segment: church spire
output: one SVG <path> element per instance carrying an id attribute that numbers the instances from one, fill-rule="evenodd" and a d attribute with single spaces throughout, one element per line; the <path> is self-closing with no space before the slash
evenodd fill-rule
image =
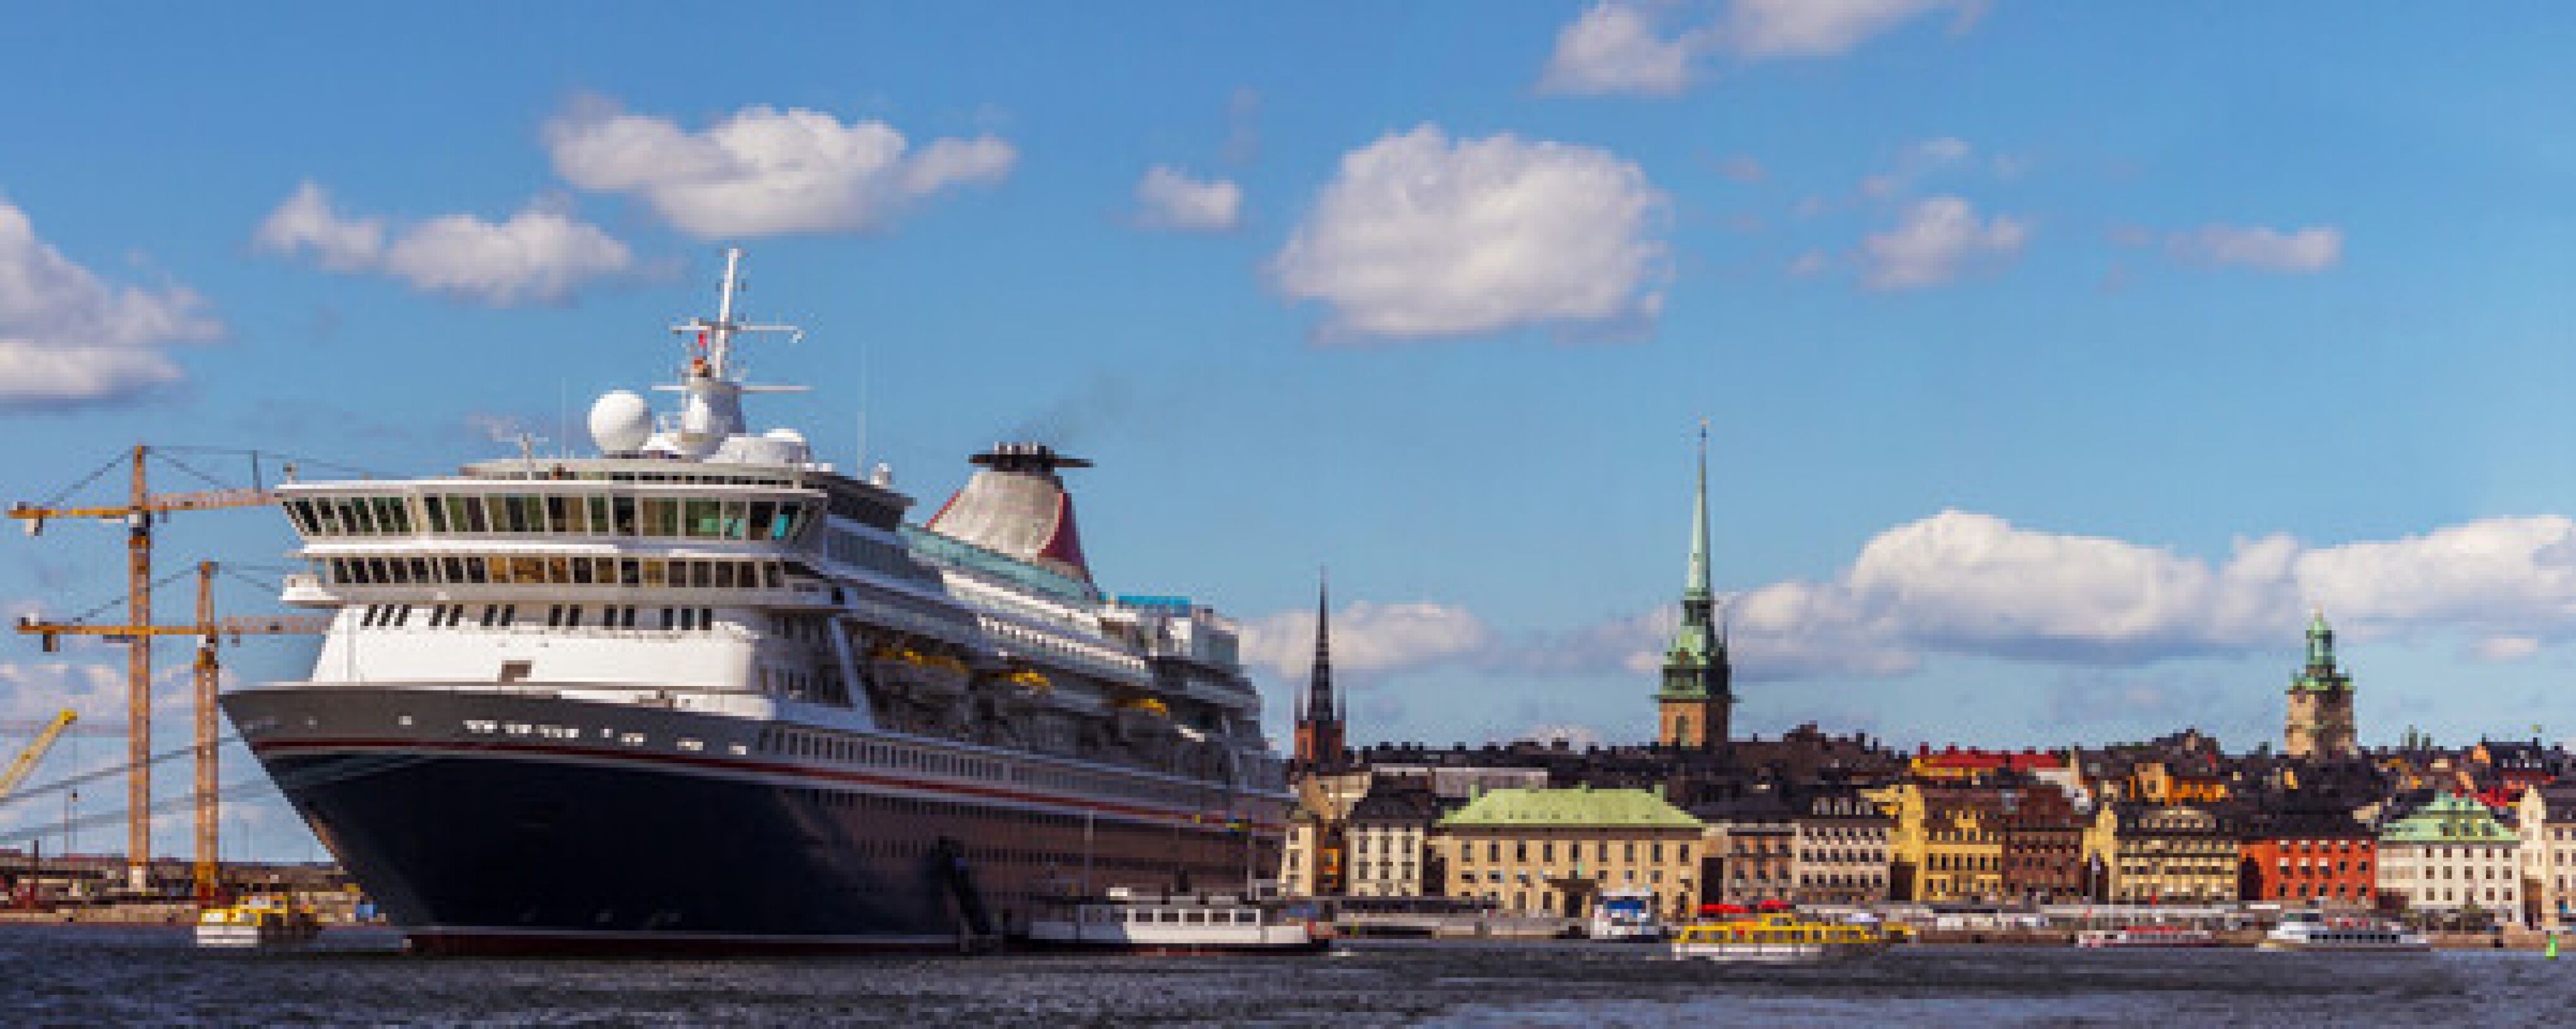
<path id="1" fill-rule="evenodd" d="M 1668 649 L 1657 697 L 1660 711 L 1658 741 L 1667 746 L 1709 749 L 1726 741 L 1732 702 L 1731 671 L 1723 631 L 1717 624 L 1710 563 L 1710 522 L 1707 465 L 1707 424 L 1703 419 L 1698 439 L 1691 539 L 1680 623 Z"/>
<path id="2" fill-rule="evenodd" d="M 1307 692 L 1301 706 L 1294 735 L 1296 765 L 1307 770 L 1331 770 L 1341 766 L 1345 756 L 1345 728 L 1346 702 L 1337 701 L 1331 675 L 1329 636 L 1329 585 L 1319 571 L 1317 618 L 1314 655 Z"/>
<path id="3" fill-rule="evenodd" d="M 1707 494 L 1707 424 L 1704 418 L 1699 431 L 1697 459 L 1697 477 L 1686 597 L 1709 598 L 1712 594 L 1709 554 L 1709 518 Z"/>

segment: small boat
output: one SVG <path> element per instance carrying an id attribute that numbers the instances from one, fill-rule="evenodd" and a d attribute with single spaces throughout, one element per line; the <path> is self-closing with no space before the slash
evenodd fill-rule
<path id="1" fill-rule="evenodd" d="M 1655 897 L 1651 892 L 1621 890 L 1604 892 L 1596 903 L 1587 927 L 1587 937 L 1596 940 L 1650 942 L 1662 939 L 1666 933 L 1665 927 L 1657 918 L 1654 911 Z"/>
<path id="2" fill-rule="evenodd" d="M 2260 944 L 2263 949 L 2293 951 L 2427 951 L 2432 948 L 2429 939 L 2395 924 L 2367 918 L 2329 918 L 2317 912 L 2291 912 L 2285 914 L 2280 924 L 2267 933 Z"/>
<path id="3" fill-rule="evenodd" d="M 320 924 L 310 911 L 274 899 L 254 898 L 233 905 L 203 909 L 193 929 L 196 946 L 207 948 L 270 950 L 295 949 L 307 946 L 319 936 Z"/>
<path id="4" fill-rule="evenodd" d="M 1675 958 L 1756 964 L 1807 964 L 1874 956 L 1891 946 L 1891 938 L 1874 925 L 1827 922 L 1811 919 L 1792 913 L 1768 913 L 1740 919 L 1698 923 L 1683 928 L 1670 945 Z"/>
<path id="5" fill-rule="evenodd" d="M 2130 926 L 2114 930 L 2086 930 L 2078 934 L 2074 945 L 2084 949 L 2148 949 L 2216 947 L 2221 944 L 2215 934 L 2205 929 L 2151 925 L 2147 926 Z"/>
<path id="6" fill-rule="evenodd" d="M 1112 887 L 1105 896 L 1045 899 L 1028 925 L 1023 942 L 1029 949 L 1166 955 L 1316 953 L 1329 949 L 1331 939 L 1308 920 L 1290 917 L 1277 905 L 1253 903 L 1231 895 L 1159 894 Z"/>

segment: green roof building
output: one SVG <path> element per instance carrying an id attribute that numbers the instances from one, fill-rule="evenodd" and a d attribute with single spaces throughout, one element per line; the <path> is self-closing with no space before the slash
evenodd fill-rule
<path id="1" fill-rule="evenodd" d="M 2520 923 L 2524 917 L 2519 860 L 2521 841 L 2486 805 L 2468 797 L 2446 794 L 2382 827 L 2378 849 L 2378 887 L 2382 897 L 2402 904 L 2407 910 L 2432 913 L 2479 912 L 2508 924 Z"/>
<path id="2" fill-rule="evenodd" d="M 1621 894 L 1650 896 L 1654 910 L 1667 918 L 1682 918 L 1698 904 L 1705 824 L 1652 790 L 1575 788 L 1561 789 L 1499 789 L 1481 792 L 1467 804 L 1437 821 L 1434 832 L 1446 896 L 1489 902 L 1501 911 L 1583 918 L 1602 895 Z"/>

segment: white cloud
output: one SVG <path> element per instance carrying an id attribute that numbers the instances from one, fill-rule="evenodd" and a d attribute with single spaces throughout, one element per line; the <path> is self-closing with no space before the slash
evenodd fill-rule
<path id="1" fill-rule="evenodd" d="M 1480 619 L 1463 609 L 1425 602 L 1379 604 L 1362 601 L 1332 613 L 1330 649 L 1335 672 L 1365 675 L 1398 672 L 1434 665 L 1476 652 L 1488 645 L 1490 634 Z M 1274 614 L 1243 625 L 1242 658 L 1247 664 L 1266 667 L 1285 680 L 1303 679 L 1311 665 L 1316 619 L 1311 610 Z"/>
<path id="2" fill-rule="evenodd" d="M 1971 17 L 1979 7 L 1956 0 L 1735 0 L 1723 20 L 1718 38 L 1724 49 L 1746 60 L 1827 57 L 1846 53 L 1866 41 L 1924 14 L 1949 8 Z"/>
<path id="3" fill-rule="evenodd" d="M 253 237 L 260 251 L 292 256 L 309 253 L 321 268 L 340 273 L 382 273 L 419 289 L 496 307 L 565 302 L 591 281 L 628 272 L 635 264 L 630 248 L 596 227 L 572 219 L 552 204 L 536 202 L 498 224 L 467 214 L 449 215 L 410 225 L 388 244 L 383 219 L 346 217 L 335 211 L 325 190 L 309 180 L 269 215 Z"/>
<path id="4" fill-rule="evenodd" d="M 599 229 L 538 206 L 532 206 L 497 224 L 462 214 L 440 217 L 414 227 L 384 253 L 384 271 L 417 287 L 493 306 L 511 306 L 527 302 L 562 302 L 589 279 L 626 272 L 634 262 L 629 248 Z"/>
<path id="5" fill-rule="evenodd" d="M 2474 649 L 2477 656 L 2484 660 L 2495 662 L 2514 661 L 2529 657 L 2538 652 L 2541 642 L 2533 637 L 2508 635 L 2487 637 L 2478 641 Z"/>
<path id="6" fill-rule="evenodd" d="M 2309 605 L 2321 605 L 2345 639 L 2373 640 L 2432 633 L 2460 634 L 2487 660 L 2518 660 L 2576 634 L 2576 520 L 2556 516 L 2485 519 L 2399 539 L 2310 547 L 2282 534 L 2238 540 L 2221 561 L 2127 540 L 2027 529 L 1988 514 L 1951 510 L 1888 529 L 1863 544 L 1848 567 L 1826 581 L 1779 581 L 1725 597 L 1723 607 L 1738 676 L 1751 680 L 1901 676 L 1941 656 L 2017 661 L 2080 670 L 2141 667 L 2177 658 L 2276 653 L 2295 661 Z M 1529 675 L 1644 676 L 1658 668 L 1676 618 L 1670 607 L 1557 632 L 1493 630 L 1464 608 L 1421 603 L 1383 608 L 1361 605 L 1334 617 L 1338 666 L 1346 620 L 1355 623 L 1356 667 L 1376 671 L 1450 665 Z M 1312 615 L 1290 613 L 1261 620 L 1246 632 L 1246 659 L 1300 677 L 1311 649 Z M 2156 682 L 2121 676 L 2120 694 L 2143 709 Z M 2082 691 L 2095 699 L 2115 680 L 2094 676 Z"/>
<path id="7" fill-rule="evenodd" d="M 1963 30 L 1984 10 L 1982 0 L 1734 0 L 1712 24 L 1676 29 L 1660 24 L 1655 5 L 1624 0 L 1599 0 L 1561 30 L 1539 84 L 1540 92 L 1576 95 L 1672 96 L 1685 91 L 1697 76 L 1696 66 L 1703 57 L 1719 53 L 1741 62 L 1838 56 L 1921 15 L 1947 9 L 1959 12 L 1953 26 Z"/>
<path id="8" fill-rule="evenodd" d="M 179 380 L 183 374 L 162 349 L 168 344 L 210 340 L 222 334 L 221 324 L 205 312 L 204 299 L 185 286 L 167 285 L 158 290 L 110 285 L 36 236 L 24 211 L 0 199 L 0 408 L 53 408 L 121 401 Z"/>
<path id="9" fill-rule="evenodd" d="M 1867 236 L 1862 243 L 1867 269 L 1864 281 L 1872 287 L 1886 289 L 1918 288 L 1946 283 L 1971 270 L 2007 263 L 2017 256 L 2029 237 L 2026 224 L 2003 214 L 1981 222 L 1969 201 L 1951 195 L 1923 199 L 1906 209 L 1895 229 Z"/>
<path id="10" fill-rule="evenodd" d="M 919 201 L 957 186 L 998 182 L 1011 171 L 1018 153 L 1010 143 L 991 136 L 937 139 L 915 151 L 903 135 L 885 122 L 862 119 L 844 123 L 829 113 L 757 105 L 744 108 L 696 134 L 667 118 L 621 112 L 591 101 L 551 120 L 544 133 L 555 169 L 568 183 L 588 191 L 634 193 L 677 229 L 702 238 L 878 230 Z"/>
<path id="11" fill-rule="evenodd" d="M 1509 134 L 1452 142 L 1438 127 L 1427 124 L 1403 135 L 1391 135 L 1345 155 L 1338 171 L 1273 263 L 1275 281 L 1288 298 L 1321 301 L 1333 310 L 1327 333 L 1408 339 L 1478 333 L 1535 325 L 1571 325 L 1650 319 L 1660 311 L 1668 248 L 1657 235 L 1669 202 L 1635 164 L 1588 146 L 1522 140 Z"/>
<path id="12" fill-rule="evenodd" d="M 336 272 L 368 271 L 381 259 L 384 248 L 384 226 L 381 219 L 346 219 L 333 210 L 328 196 L 318 183 L 307 180 L 261 224 L 254 234 L 254 247 L 263 252 L 290 255 L 309 250 L 321 268 Z"/>
<path id="13" fill-rule="evenodd" d="M 2328 226 L 2314 226 L 2287 232 L 2265 227 L 2210 224 L 2189 232 L 2176 233 L 2168 239 L 2168 250 L 2179 260 L 2215 267 L 2234 266 L 2293 274 L 2310 274 L 2330 269 L 2340 261 L 2344 238 L 2342 230 Z"/>
<path id="14" fill-rule="evenodd" d="M 1630 94 L 1665 97 L 1680 93 L 1691 83 L 1693 58 L 1705 44 L 1690 32 L 1664 38 L 1649 11 L 1624 3 L 1605 0 L 1590 7 L 1559 32 L 1555 48 L 1539 83 L 1540 92 L 1577 95 Z"/>
<path id="15" fill-rule="evenodd" d="M 1157 165 L 1148 170 L 1135 189 L 1139 224 L 1145 227 L 1181 231 L 1228 231 L 1239 224 L 1242 192 L 1237 184 L 1226 179 L 1196 180 L 1167 166 Z"/>

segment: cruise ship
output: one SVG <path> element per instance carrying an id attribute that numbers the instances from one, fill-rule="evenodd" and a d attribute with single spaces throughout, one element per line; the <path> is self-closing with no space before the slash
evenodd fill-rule
<path id="1" fill-rule="evenodd" d="M 674 325 L 682 352 L 672 412 L 624 390 L 599 398 L 588 418 L 597 456 L 507 455 L 434 478 L 291 483 L 277 488 L 309 571 L 286 579 L 285 602 L 335 612 L 309 679 L 239 688 L 221 701 L 239 734 L 312 829 L 420 953 L 727 953 L 978 948 L 1023 935 L 1039 900 L 1125 887 L 1143 891 L 1231 890 L 1274 863 L 1289 795 L 1227 617 L 1182 597 L 1105 594 L 1086 563 L 1064 474 L 1090 463 L 1035 443 L 996 444 L 936 514 L 915 525 L 883 465 L 863 477 L 833 469 L 791 428 L 750 429 L 743 397 L 788 389 L 742 382 L 740 348 L 796 329 L 737 320 L 740 251 L 728 251 L 717 315 Z"/>

